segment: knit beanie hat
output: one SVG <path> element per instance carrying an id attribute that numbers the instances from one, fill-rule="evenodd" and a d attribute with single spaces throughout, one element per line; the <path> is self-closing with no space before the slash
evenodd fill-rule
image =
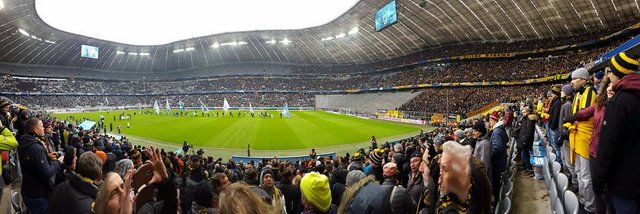
<path id="1" fill-rule="evenodd" d="M 397 165 L 395 163 L 391 162 L 390 163 L 386 163 L 383 167 L 383 175 L 386 177 L 393 177 L 397 172 L 398 174 Z"/>
<path id="2" fill-rule="evenodd" d="M 490 115 L 490 119 L 492 119 L 496 121 L 499 121 L 499 117 L 500 119 L 498 112 L 496 111 L 492 112 Z"/>
<path id="3" fill-rule="evenodd" d="M 345 185 L 348 187 L 351 186 L 366 177 L 366 175 L 360 170 L 352 170 L 347 174 L 346 181 Z"/>
<path id="4" fill-rule="evenodd" d="M 595 74 L 594 72 L 594 77 L 597 79 L 601 80 L 604 76 L 604 72 L 601 70 L 597 71 Z"/>
<path id="5" fill-rule="evenodd" d="M 572 72 L 571 77 L 573 79 L 578 79 L 578 78 L 582 79 L 589 80 L 590 76 L 588 70 L 584 68 L 578 68 Z"/>
<path id="6" fill-rule="evenodd" d="M 300 188 L 306 200 L 310 203 L 321 212 L 326 212 L 330 209 L 331 203 L 331 194 L 328 177 L 322 174 L 315 172 L 310 172 L 305 175 L 302 179 L 300 183 Z"/>
<path id="7" fill-rule="evenodd" d="M 562 86 L 562 92 L 564 92 L 566 96 L 572 96 L 573 94 L 574 89 L 573 88 L 571 84 L 567 84 Z"/>
<path id="8" fill-rule="evenodd" d="M 382 164 L 383 153 L 384 151 L 385 150 L 375 149 L 371 152 L 370 153 L 369 157 L 371 161 L 371 162 L 379 166 Z"/>
<path id="9" fill-rule="evenodd" d="M 560 96 L 561 90 L 561 88 L 559 86 L 555 85 L 554 85 L 551 90 L 552 93 L 558 96 Z"/>
<path id="10" fill-rule="evenodd" d="M 261 173 L 259 179 L 260 185 L 261 185 L 265 184 L 263 183 L 263 179 L 265 175 L 270 174 L 271 174 L 273 178 L 273 174 L 274 175 L 272 170 L 270 168 L 266 167 L 261 171 Z"/>
<path id="11" fill-rule="evenodd" d="M 454 132 L 455 137 L 456 135 L 456 140 L 459 140 L 465 137 L 464 131 L 460 129 L 459 129 L 455 131 Z"/>
<path id="12" fill-rule="evenodd" d="M 627 75 L 636 73 L 638 70 L 639 63 L 638 59 L 639 57 L 638 56 L 623 52 L 621 52 L 615 56 L 610 60 L 610 64 L 611 72 L 618 77 L 621 78 Z"/>
<path id="13" fill-rule="evenodd" d="M 476 122 L 473 126 L 473 129 L 481 133 L 482 133 L 483 137 L 487 132 L 486 128 L 484 124 L 485 123 L 478 121 L 480 122 Z"/>
<path id="14" fill-rule="evenodd" d="M 10 105 L 10 104 L 9 100 L 5 99 L 1 99 L 3 100 L 0 100 L 0 108 L 2 108 L 8 105 Z"/>
<path id="15" fill-rule="evenodd" d="M 116 162 L 114 171 L 119 174 L 123 180 L 127 172 L 128 171 L 132 168 L 134 167 L 133 162 L 129 159 L 123 159 Z"/>
<path id="16" fill-rule="evenodd" d="M 359 152 L 355 152 L 351 157 L 351 161 L 362 161 L 363 155 Z"/>
<path id="17" fill-rule="evenodd" d="M 102 164 L 104 165 L 106 161 L 107 157 L 106 153 L 102 151 L 99 150 L 94 153 L 102 160 Z"/>
<path id="18" fill-rule="evenodd" d="M 422 159 L 423 154 L 419 151 L 416 151 L 412 153 L 410 157 L 410 159 L 414 158 L 415 157 Z"/>

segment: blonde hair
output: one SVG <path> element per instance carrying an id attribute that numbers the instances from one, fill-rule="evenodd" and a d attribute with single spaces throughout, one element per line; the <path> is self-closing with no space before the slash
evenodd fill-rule
<path id="1" fill-rule="evenodd" d="M 279 214 L 281 209 L 279 206 L 273 207 L 262 200 L 251 188 L 255 188 L 257 187 L 252 187 L 243 182 L 239 182 L 230 185 L 226 190 L 222 192 L 219 202 L 220 202 L 218 213 L 223 214 L 260 214 L 264 213 Z"/>

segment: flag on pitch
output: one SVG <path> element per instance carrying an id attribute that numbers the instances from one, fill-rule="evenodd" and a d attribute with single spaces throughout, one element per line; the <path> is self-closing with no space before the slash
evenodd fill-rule
<path id="1" fill-rule="evenodd" d="M 249 105 L 249 110 L 252 115 L 254 112 L 254 110 L 250 102 Z"/>
<path id="2" fill-rule="evenodd" d="M 229 110 L 230 108 L 230 106 L 227 100 L 226 101 L 226 97 L 224 100 L 223 109 L 225 112 Z"/>
<path id="3" fill-rule="evenodd" d="M 166 103 L 166 109 L 167 115 L 171 115 L 170 114 L 171 109 L 167 98 Z"/>
<path id="4" fill-rule="evenodd" d="M 155 100 L 154 105 L 153 107 L 156 113 L 156 114 L 160 114 L 160 108 L 158 103 L 157 100 Z"/>
<path id="5" fill-rule="evenodd" d="M 288 106 L 289 105 L 285 103 L 284 108 L 283 106 L 283 111 L 281 112 L 283 116 L 287 117 L 285 118 L 290 118 L 290 114 Z"/>
<path id="6" fill-rule="evenodd" d="M 206 113 L 209 113 L 209 110 L 207 106 L 201 101 L 200 103 L 201 105 L 201 110 Z"/>
<path id="7" fill-rule="evenodd" d="M 108 98 L 106 96 L 105 99 L 106 104 L 109 104 Z"/>

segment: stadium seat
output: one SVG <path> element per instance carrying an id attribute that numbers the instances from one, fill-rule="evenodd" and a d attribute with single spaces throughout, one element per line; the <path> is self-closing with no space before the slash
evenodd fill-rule
<path id="1" fill-rule="evenodd" d="M 547 156 L 548 158 L 549 167 L 552 167 L 552 166 L 556 159 L 557 155 L 554 153 L 552 152 L 547 154 L 549 155 Z M 553 168 L 549 168 L 551 169 Z"/>
<path id="2" fill-rule="evenodd" d="M 561 166 L 560 163 L 554 161 L 552 167 L 552 174 L 553 178 L 556 178 L 558 174 L 559 174 L 561 170 Z"/>
<path id="3" fill-rule="evenodd" d="M 552 209 L 556 207 L 556 203 L 558 199 L 558 193 L 555 182 L 551 182 L 551 188 L 549 190 L 549 196 L 550 206 Z"/>
<path id="4" fill-rule="evenodd" d="M 11 194 L 11 204 L 13 208 L 15 214 L 21 214 L 22 212 L 21 203 L 20 201 L 21 197 L 20 193 L 16 191 Z"/>
<path id="5" fill-rule="evenodd" d="M 505 195 L 504 199 L 511 198 L 513 191 L 514 183 L 513 181 L 509 181 L 506 186 L 505 191 Z"/>
<path id="6" fill-rule="evenodd" d="M 559 193 L 564 193 L 568 188 L 568 179 L 566 175 L 562 173 L 559 173 L 556 178 L 557 189 Z M 565 197 L 561 194 L 558 196 L 561 198 Z"/>
<path id="7" fill-rule="evenodd" d="M 549 164 L 547 164 L 546 161 L 543 165 L 542 170 L 542 172 L 545 184 L 547 188 L 548 191 L 551 187 L 552 178 L 550 173 Z M 544 160 L 547 161 L 549 160 Z"/>
<path id="8" fill-rule="evenodd" d="M 501 212 L 499 213 L 505 214 L 509 214 L 511 210 L 511 201 L 507 196 L 501 203 Z"/>
<path id="9" fill-rule="evenodd" d="M 564 192 L 564 209 L 565 213 L 570 214 L 577 214 L 579 209 L 579 203 L 578 199 L 574 193 L 568 190 Z"/>
<path id="10" fill-rule="evenodd" d="M 564 207 L 560 198 L 557 198 L 556 201 L 556 206 L 552 208 L 553 212 L 556 214 L 564 214 Z"/>

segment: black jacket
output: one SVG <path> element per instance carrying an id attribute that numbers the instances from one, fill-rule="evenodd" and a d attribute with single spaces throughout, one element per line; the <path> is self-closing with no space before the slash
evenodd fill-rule
<path id="1" fill-rule="evenodd" d="M 172 171 L 168 171 L 169 178 L 167 182 L 163 184 L 156 185 L 156 189 L 154 197 L 155 201 L 144 204 L 137 213 L 140 214 L 147 214 L 151 213 L 158 214 L 173 214 L 177 213 L 178 207 L 178 195 L 177 186 L 175 181 L 175 176 Z M 187 210 L 183 210 L 183 214 L 184 213 L 188 212 L 188 208 Z"/>
<path id="2" fill-rule="evenodd" d="M 637 164 L 640 163 L 640 142 L 638 139 L 638 133 L 640 133 L 640 99 L 640 75 L 627 75 L 618 82 L 613 88 L 615 94 L 607 103 L 595 160 L 595 167 L 591 168 L 594 193 L 602 193 L 605 186 L 611 194 L 613 196 L 619 197 L 631 200 L 640 200 L 640 182 L 637 181 L 640 176 L 640 169 Z"/>
<path id="3" fill-rule="evenodd" d="M 537 115 L 533 114 L 528 114 L 530 115 L 523 116 L 520 129 L 518 138 L 517 145 L 519 149 L 530 150 L 532 149 L 535 133 L 535 126 L 537 119 Z"/>
<path id="4" fill-rule="evenodd" d="M 22 189 L 22 193 L 24 196 L 37 198 L 38 197 L 47 197 L 52 191 L 54 182 L 53 178 L 60 169 L 60 163 L 56 160 L 51 160 L 48 155 L 47 151 L 41 143 L 37 141 L 34 135 L 27 133 L 20 138 L 20 142 L 18 148 L 22 174 L 23 174 Z"/>
<path id="5" fill-rule="evenodd" d="M 92 205 L 96 198 L 99 190 L 97 186 L 81 179 L 79 175 L 75 173 L 68 173 L 69 177 L 66 181 L 56 186 L 51 196 L 49 204 L 49 213 L 92 213 Z"/>
<path id="6" fill-rule="evenodd" d="M 291 181 L 283 180 L 281 183 L 277 185 L 277 187 L 285 198 L 287 213 L 298 213 L 297 210 L 298 210 L 302 207 L 300 207 L 301 203 L 301 192 L 298 186 L 292 185 Z"/>
<path id="7" fill-rule="evenodd" d="M 557 130 L 559 125 L 559 121 L 560 111 L 562 104 L 562 103 L 560 100 L 560 98 L 556 98 L 556 99 L 552 101 L 549 111 L 549 121 L 548 119 L 549 124 L 549 128 L 552 130 Z"/>

